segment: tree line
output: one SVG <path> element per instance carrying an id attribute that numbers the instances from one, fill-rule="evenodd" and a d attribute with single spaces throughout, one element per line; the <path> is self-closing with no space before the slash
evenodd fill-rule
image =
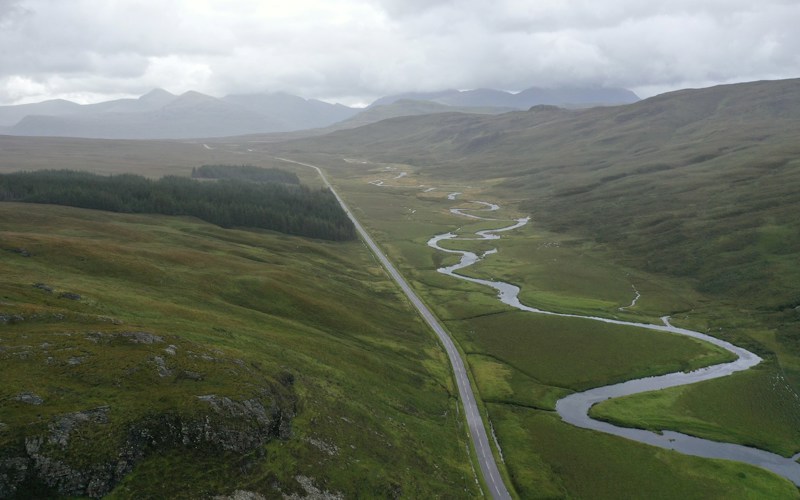
<path id="1" fill-rule="evenodd" d="M 295 173 L 277 168 L 266 168 L 249 165 L 205 165 L 192 168 L 191 177 L 201 179 L 236 179 L 245 181 L 281 183 L 288 184 L 299 185 L 300 181 L 298 177 Z"/>
<path id="2" fill-rule="evenodd" d="M 354 227 L 331 192 L 326 189 L 311 189 L 306 186 L 271 182 L 254 183 L 236 179 L 224 179 L 214 182 L 203 182 L 182 177 L 170 176 L 155 180 L 132 174 L 107 176 L 67 170 L 47 170 L 32 172 L 20 172 L 0 175 L 0 201 L 9 201 L 53 204 L 126 213 L 150 213 L 193 216 L 225 228 L 238 227 L 262 228 L 295 235 L 339 241 L 355 239 Z"/>

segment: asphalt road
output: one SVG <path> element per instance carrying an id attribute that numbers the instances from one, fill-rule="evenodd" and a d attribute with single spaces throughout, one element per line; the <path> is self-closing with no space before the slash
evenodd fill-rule
<path id="1" fill-rule="evenodd" d="M 451 338 L 430 310 L 421 300 L 372 239 L 330 184 L 322 171 L 314 165 L 277 157 L 279 160 L 312 168 L 316 170 L 326 185 L 331 190 L 346 213 L 353 223 L 362 239 L 397 283 L 420 314 L 436 334 L 444 346 L 454 372 L 460 398 L 462 402 L 471 437 L 483 477 L 494 499 L 512 499 L 501 477 L 489 444 L 488 436 L 476 404 L 475 397 L 462 359 Z"/>

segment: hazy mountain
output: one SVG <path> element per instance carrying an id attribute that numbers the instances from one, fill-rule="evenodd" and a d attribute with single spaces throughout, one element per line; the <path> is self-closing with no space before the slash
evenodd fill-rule
<path id="1" fill-rule="evenodd" d="M 170 100 L 164 105 L 159 106 L 147 102 L 115 103 L 98 112 L 83 112 L 59 116 L 27 116 L 11 129 L 12 135 L 41 136 L 60 136 L 117 139 L 149 139 L 186 138 L 243 134 L 255 131 L 279 130 L 285 125 L 272 118 L 197 92 L 188 92 Z"/>
<path id="2" fill-rule="evenodd" d="M 410 92 L 387 96 L 382 97 L 373 102 L 369 107 L 388 105 L 400 100 L 427 101 L 436 102 L 449 96 L 460 93 L 460 91 L 455 89 L 448 89 L 446 90 L 431 92 Z"/>
<path id="3" fill-rule="evenodd" d="M 156 110 L 168 104 L 179 97 L 162 89 L 155 89 L 137 99 L 121 99 L 81 106 L 80 112 L 88 114 L 95 113 L 136 113 Z"/>
<path id="4" fill-rule="evenodd" d="M 283 131 L 290 131 L 324 127 L 351 117 L 358 113 L 359 109 L 347 107 L 340 104 L 330 104 L 319 100 L 307 99 L 285 93 L 230 95 L 222 99 L 281 121 L 284 125 Z"/>
<path id="5" fill-rule="evenodd" d="M 455 90 L 446 90 L 438 92 L 422 93 L 407 93 L 384 97 L 375 101 L 371 106 L 376 106 L 390 104 L 402 99 L 425 100 L 452 106 L 477 107 L 499 107 L 519 109 L 527 109 L 533 106 L 542 104 L 555 105 L 562 107 L 577 108 L 626 104 L 637 102 L 639 98 L 630 90 L 619 88 L 581 87 L 549 89 L 533 87 L 517 93 L 512 93 L 500 90 L 490 89 L 479 89 L 463 91 Z"/>
<path id="6" fill-rule="evenodd" d="M 0 106 L 0 126 L 12 127 L 28 116 L 44 116 L 63 117 L 73 115 L 87 115 L 103 113 L 135 113 L 157 110 L 178 97 L 162 89 L 156 89 L 138 98 L 132 99 L 120 99 L 86 105 L 82 105 L 66 100 L 53 100 L 22 105 Z"/>
<path id="7" fill-rule="evenodd" d="M 605 105 L 632 102 L 638 99 L 632 92 L 622 89 L 542 89 L 532 88 L 516 94 L 492 89 L 480 89 L 467 91 L 447 90 L 438 92 L 401 94 L 376 100 L 366 111 L 283 93 L 230 95 L 220 99 L 192 91 L 176 96 L 162 89 L 156 89 L 136 99 L 120 99 L 87 105 L 82 105 L 62 100 L 47 101 L 41 103 L 0 107 L 0 127 L 0 132 L 14 135 L 130 139 L 174 139 L 288 132 L 325 128 L 340 123 L 335 129 L 350 128 L 392 117 L 455 111 L 492 114 L 515 109 L 525 109 L 538 104 L 555 104 L 564 106 L 583 107 L 596 104 Z"/>
<path id="8" fill-rule="evenodd" d="M 232 95 L 220 99 L 193 91 L 177 96 L 161 89 L 156 89 L 136 99 L 122 99 L 87 105 L 80 105 L 66 101 L 53 101 L 28 105 L 0 107 L 0 124 L 9 127 L 5 131 L 11 135 L 133 139 L 170 139 L 226 136 L 259 133 L 281 132 L 324 127 L 353 116 L 360 110 L 336 104 L 331 104 L 316 100 L 309 100 L 283 93 L 273 94 Z"/>
<path id="9" fill-rule="evenodd" d="M 337 123 L 329 128 L 337 130 L 353 128 L 381 121 L 386 119 L 405 116 L 414 116 L 430 114 L 454 112 L 484 114 L 497 114 L 514 111 L 514 108 L 486 107 L 452 106 L 426 100 L 400 99 L 389 104 L 381 105 L 372 105 L 349 119 Z"/>
<path id="10" fill-rule="evenodd" d="M 7 106 L 0 106 L 0 126 L 13 126 L 25 117 L 29 115 L 52 115 L 57 116 L 80 112 L 81 105 L 66 100 L 58 99 L 56 100 L 50 100 L 37 103 Z"/>

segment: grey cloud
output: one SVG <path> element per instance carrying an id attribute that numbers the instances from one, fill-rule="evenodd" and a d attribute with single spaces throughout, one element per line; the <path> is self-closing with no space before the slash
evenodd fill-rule
<path id="1" fill-rule="evenodd" d="M 30 95 L 76 93 L 84 86 L 87 91 L 102 93 L 139 92 L 156 85 L 180 92 L 191 88 L 216 94 L 283 90 L 307 96 L 361 100 L 397 91 L 489 87 L 518 90 L 535 85 L 549 86 L 574 84 L 623 86 L 648 91 L 691 83 L 797 76 L 800 71 L 800 34 L 794 25 L 800 17 L 800 4 L 791 0 L 673 0 L 669 2 L 642 2 L 638 0 L 575 1 L 465 0 L 342 0 L 334 4 L 316 1 L 303 11 L 304 0 L 267 9 L 258 0 L 234 0 L 224 3 L 178 0 L 167 10 L 162 2 L 141 0 L 102 2 L 95 0 L 0 0 L 0 21 L 9 25 L 0 32 L 0 46 L 14 48 L 0 52 L 0 97 L 4 83 L 22 97 L 28 84 Z"/>
<path id="2" fill-rule="evenodd" d="M 457 0 L 374 0 L 375 4 L 390 16 L 399 18 L 406 17 L 414 17 L 427 12 L 445 7 L 462 10 L 470 8 L 474 3 L 472 0 L 463 0 L 460 2 Z"/>
<path id="3" fill-rule="evenodd" d="M 5 30 L 12 29 L 17 22 L 28 12 L 21 6 L 21 0 L 0 0 L 0 30 Z"/>
<path id="4" fill-rule="evenodd" d="M 5 17 L 13 12 L 18 11 L 20 2 L 20 0 L 0 0 L 0 18 Z"/>

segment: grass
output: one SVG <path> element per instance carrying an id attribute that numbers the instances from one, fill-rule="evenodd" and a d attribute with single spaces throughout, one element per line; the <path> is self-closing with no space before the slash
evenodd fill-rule
<path id="1" fill-rule="evenodd" d="M 506 456 L 506 463 L 517 490 L 522 498 L 581 498 L 604 499 L 635 498 L 674 499 L 718 499 L 737 498 L 760 499 L 785 499 L 798 498 L 797 488 L 790 482 L 762 469 L 722 460 L 709 460 L 686 456 L 667 450 L 656 449 L 625 439 L 572 427 L 564 423 L 552 413 L 505 405 L 489 405 L 492 420 Z"/>
<path id="2" fill-rule="evenodd" d="M 208 405 L 196 396 L 212 394 L 240 401 L 256 397 L 291 414 L 291 437 L 273 440 L 245 455 L 233 457 L 213 449 L 166 446 L 150 452 L 110 495 L 111 499 L 149 496 L 192 497 L 225 494 L 242 488 L 268 495 L 305 492 L 295 476 L 307 476 L 321 489 L 344 494 L 383 497 L 393 492 L 413 497 L 477 495 L 445 354 L 361 243 L 331 243 L 259 231 L 226 230 L 193 219 L 115 214 L 63 207 L 0 203 L 0 228 L 2 232 L 0 313 L 12 320 L 0 326 L 0 375 L 4 382 L 0 392 L 0 453 L 7 458 L 20 451 L 23 439 L 48 434 L 50 426 L 65 414 L 108 405 L 108 424 L 79 427 L 66 450 L 50 450 L 76 467 L 112 459 L 130 429 L 157 415 L 176 415 L 186 421 L 208 415 Z M 139 330 L 160 336 L 164 342 L 137 344 L 122 334 Z M 45 401 L 37 407 L 14 399 L 28 391 Z M 169 373 L 160 377 L 156 357 L 160 357 Z M 81 295 L 80 301 L 60 297 L 62 291 Z M 44 282 L 52 293 L 33 286 Z"/>
<path id="3" fill-rule="evenodd" d="M 686 337 L 581 319 L 552 317 L 523 312 L 508 312 L 448 323 L 449 329 L 454 332 L 467 352 L 483 353 L 514 367 L 542 384 L 578 391 L 640 377 L 692 369 L 731 360 L 731 355 L 720 349 Z"/>

